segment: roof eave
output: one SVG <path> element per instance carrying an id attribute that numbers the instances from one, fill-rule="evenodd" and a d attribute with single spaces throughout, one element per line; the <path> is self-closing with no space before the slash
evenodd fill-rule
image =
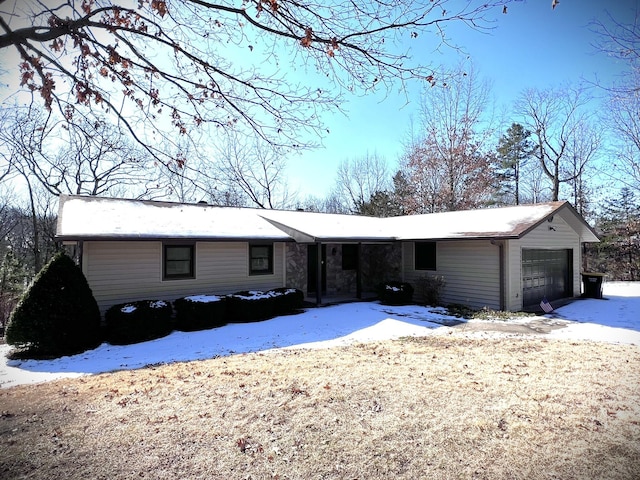
<path id="1" fill-rule="evenodd" d="M 599 236 L 595 231 L 586 221 L 580 213 L 568 202 L 564 202 L 564 203 L 558 210 L 558 212 L 566 208 L 573 214 L 575 218 L 583 228 L 582 231 L 578 232 L 580 236 L 580 241 L 584 243 L 599 243 L 601 240 Z"/>
<path id="2" fill-rule="evenodd" d="M 193 236 L 170 236 L 148 235 L 129 235 L 125 234 L 117 235 L 87 235 L 76 234 L 72 235 L 55 235 L 55 240 L 60 242 L 77 241 L 170 241 L 199 242 L 292 242 L 293 238 L 270 236 L 233 237 Z"/>
<path id="3" fill-rule="evenodd" d="M 315 242 L 318 243 L 390 243 L 398 241 L 399 239 L 395 237 L 371 237 L 365 236 L 363 237 L 315 237 Z"/>
<path id="4" fill-rule="evenodd" d="M 398 240 L 403 241 L 411 241 L 415 242 L 420 241 L 453 241 L 476 240 L 510 240 L 519 238 L 518 235 L 506 234 L 502 234 L 498 235 L 466 235 L 443 237 L 415 237 L 417 238 L 406 237 L 398 238 Z"/>

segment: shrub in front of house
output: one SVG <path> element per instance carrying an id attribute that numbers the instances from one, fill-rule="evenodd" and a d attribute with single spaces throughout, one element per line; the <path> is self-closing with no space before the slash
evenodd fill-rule
<path id="1" fill-rule="evenodd" d="M 302 308 L 304 301 L 304 294 L 300 289 L 282 287 L 270 290 L 266 293 L 274 298 L 274 314 L 277 315 L 287 314 L 293 312 Z"/>
<path id="2" fill-rule="evenodd" d="M 195 331 L 213 328 L 225 325 L 227 323 L 226 316 L 226 308 L 227 300 L 225 296 L 207 295 L 196 295 L 180 298 L 174 301 L 176 317 L 176 329 L 183 331 Z"/>
<path id="3" fill-rule="evenodd" d="M 429 275 L 427 276 L 423 276 L 418 279 L 416 283 L 416 291 L 421 300 L 425 305 L 436 306 L 441 305 L 441 292 L 445 285 L 444 277 L 435 275 L 433 276 Z"/>
<path id="4" fill-rule="evenodd" d="M 106 340 L 110 343 L 116 345 L 124 345 L 146 341 L 162 337 L 168 335 L 173 329 L 172 308 L 169 302 L 158 300 L 143 300 L 115 305 L 108 309 L 105 315 L 106 327 Z"/>
<path id="5" fill-rule="evenodd" d="M 414 289 L 408 282 L 390 281 L 389 282 L 385 282 L 379 285 L 377 289 L 378 296 L 381 303 L 387 305 L 404 305 L 412 303 Z"/>
<path id="6" fill-rule="evenodd" d="M 22 350 L 19 355 L 26 358 L 32 357 L 37 358 L 67 355 L 81 352 L 98 346 L 102 342 L 99 309 L 84 274 L 66 254 L 60 252 L 42 269 L 23 295 L 11 315 L 6 332 L 6 342 Z"/>
<path id="7" fill-rule="evenodd" d="M 265 292 L 264 291 L 242 291 L 227 295 L 227 318 L 229 322 L 237 323 L 241 323 L 258 321 L 270 318 L 274 316 L 275 308 L 275 300 L 273 296 Z"/>

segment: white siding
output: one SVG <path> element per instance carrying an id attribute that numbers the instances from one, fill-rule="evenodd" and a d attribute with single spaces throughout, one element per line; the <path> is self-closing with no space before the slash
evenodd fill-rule
<path id="1" fill-rule="evenodd" d="M 455 241 L 438 241 L 436 249 L 436 271 L 414 270 L 414 242 L 403 242 L 403 266 L 404 280 L 416 287 L 420 277 L 431 275 L 443 276 L 445 282 L 441 300 L 443 304 L 461 304 L 476 308 L 488 307 L 494 309 L 500 309 L 500 283 L 499 274 L 500 270 L 499 247 L 484 240 L 459 240 Z"/>
<path id="2" fill-rule="evenodd" d="M 267 275 L 249 275 L 248 258 L 248 242 L 197 242 L 195 250 L 195 279 L 162 280 L 162 241 L 140 241 L 84 242 L 83 251 L 83 270 L 102 313 L 111 305 L 135 300 L 148 299 L 174 300 L 180 297 L 193 294 L 224 294 L 247 289 L 267 289 L 285 286 L 283 264 L 284 243 L 274 243 L 273 274 Z"/>
<path id="3" fill-rule="evenodd" d="M 562 218 L 562 215 L 554 215 L 553 222 L 544 222 L 520 239 L 506 242 L 507 255 L 506 268 L 507 279 L 506 286 L 507 310 L 516 311 L 523 309 L 522 298 L 522 248 L 547 249 L 573 249 L 573 296 L 580 295 L 580 280 L 581 248 L 579 236 L 575 230 Z"/>

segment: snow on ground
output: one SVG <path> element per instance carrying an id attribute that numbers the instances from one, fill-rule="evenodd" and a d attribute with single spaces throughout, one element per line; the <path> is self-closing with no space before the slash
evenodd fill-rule
<path id="1" fill-rule="evenodd" d="M 558 313 L 561 318 L 573 321 L 564 328 L 551 332 L 550 336 L 556 338 L 626 343 L 640 345 L 640 282 L 612 282 L 603 284 L 603 300 L 582 300 L 576 301 L 559 309 Z"/>
<path id="2" fill-rule="evenodd" d="M 262 351 L 288 347 L 305 348 L 319 348 L 403 337 L 459 332 L 455 326 L 460 320 L 450 316 L 441 308 L 413 306 L 391 307 L 372 302 L 364 302 L 309 309 L 302 313 L 279 317 L 263 322 L 244 324 L 234 324 L 199 332 L 175 332 L 161 339 L 127 346 L 115 346 L 105 343 L 95 349 L 80 354 L 47 361 L 19 361 L 7 360 L 6 355 L 11 347 L 0 344 L 0 387 L 4 388 L 22 384 L 38 383 L 64 377 L 73 377 L 125 369 L 134 369 L 153 364 L 205 359 L 239 353 Z M 604 283 L 604 300 L 592 299 L 578 300 L 557 310 L 556 316 L 533 317 L 537 320 L 563 326 L 551 331 L 548 336 L 554 338 L 614 342 L 640 345 L 640 282 L 630 283 Z M 515 323 L 528 322 L 531 317 L 513 319 Z"/>

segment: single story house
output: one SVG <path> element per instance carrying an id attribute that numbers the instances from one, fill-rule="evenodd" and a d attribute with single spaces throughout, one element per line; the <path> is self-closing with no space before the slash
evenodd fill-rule
<path id="1" fill-rule="evenodd" d="M 444 282 L 440 300 L 445 304 L 462 304 L 470 307 L 517 311 L 539 303 L 544 296 L 550 301 L 578 296 L 581 290 L 582 243 L 600 241 L 593 230 L 567 201 L 476 210 L 384 218 L 320 213 L 212 206 L 208 205 L 64 195 L 60 197 L 57 229 L 57 240 L 77 248 L 80 264 L 102 312 L 114 304 L 143 299 L 171 300 L 191 294 L 224 294 L 242 290 L 261 290 L 285 286 L 298 288 L 317 304 L 343 299 L 368 298 L 380 282 L 394 280 L 406 281 L 417 287 L 425 277 L 439 276 Z"/>

